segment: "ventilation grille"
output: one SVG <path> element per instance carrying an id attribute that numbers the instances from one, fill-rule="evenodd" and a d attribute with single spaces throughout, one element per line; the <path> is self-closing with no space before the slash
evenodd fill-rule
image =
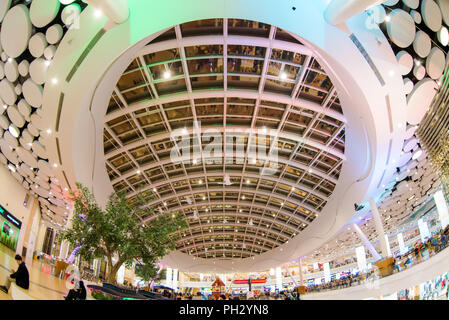
<path id="1" fill-rule="evenodd" d="M 59 132 L 60 116 L 61 118 L 62 107 L 64 99 L 64 93 L 61 93 L 60 96 L 58 106 L 56 122 L 56 129 L 55 127 L 56 132 Z"/>
<path id="2" fill-rule="evenodd" d="M 65 80 L 69 83 L 77 71 L 79 67 L 90 52 L 92 49 L 101 38 L 106 32 L 106 30 L 102 29 L 94 36 L 94 37 L 90 42 L 76 62 Z"/>
<path id="3" fill-rule="evenodd" d="M 62 172 L 67 185 L 68 185 L 69 189 L 73 189 L 72 188 L 67 178 L 65 171 Z"/>
<path id="4" fill-rule="evenodd" d="M 60 165 L 62 165 L 61 156 L 60 149 L 59 140 L 60 139 L 56 138 L 56 144 L 58 156 L 58 160 Z"/>
<path id="5" fill-rule="evenodd" d="M 351 34 L 350 38 L 352 41 L 356 46 L 363 56 L 375 74 L 382 86 L 384 86 L 385 82 L 381 75 L 379 71 L 373 62 L 371 58 L 363 46 L 354 34 Z"/>

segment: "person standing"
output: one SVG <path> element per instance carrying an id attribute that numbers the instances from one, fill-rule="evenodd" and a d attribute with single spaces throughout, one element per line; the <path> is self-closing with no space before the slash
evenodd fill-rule
<path id="1" fill-rule="evenodd" d="M 16 285 L 24 289 L 29 289 L 29 275 L 26 265 L 25 267 L 25 263 L 20 255 L 16 255 L 15 260 L 18 265 L 18 267 L 17 271 L 12 270 L 13 272 L 6 280 L 6 282 L 4 286 L 0 286 L 0 290 L 1 290 L 6 293 L 8 293 L 8 291 L 11 285 L 12 280 L 15 279 Z"/>

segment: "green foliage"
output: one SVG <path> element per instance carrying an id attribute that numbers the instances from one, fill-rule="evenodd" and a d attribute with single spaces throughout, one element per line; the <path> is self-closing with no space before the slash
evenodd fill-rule
<path id="1" fill-rule="evenodd" d="M 108 295 L 98 292 L 93 291 L 91 294 L 94 299 L 99 300 L 114 300 L 114 298 L 112 296 Z"/>
<path id="2" fill-rule="evenodd" d="M 74 196 L 74 214 L 72 220 L 72 228 L 64 233 L 64 238 L 75 246 L 82 246 L 78 252 L 84 260 L 90 261 L 94 258 L 107 257 L 109 268 L 108 281 L 115 281 L 115 274 L 123 263 L 129 268 L 135 260 L 149 268 L 155 264 L 158 259 L 166 255 L 169 251 L 174 249 L 179 236 L 174 236 L 173 233 L 187 227 L 187 223 L 178 215 L 173 216 L 163 215 L 154 215 L 154 208 L 148 208 L 147 203 L 152 200 L 148 197 L 136 196 L 131 200 L 126 197 L 125 193 L 112 193 L 104 210 L 97 205 L 93 196 L 87 188 L 77 182 L 78 192 Z M 144 226 L 138 217 L 153 216 L 155 217 Z M 117 259 L 116 263 L 112 264 L 112 257 Z"/>
<path id="3" fill-rule="evenodd" d="M 159 269 L 156 265 L 152 264 L 145 264 L 143 265 L 136 265 L 135 273 L 138 277 L 142 278 L 143 281 L 149 282 L 153 280 L 161 279 L 165 278 L 166 270 L 162 270 L 160 274 L 158 275 L 157 276 L 157 272 Z"/>

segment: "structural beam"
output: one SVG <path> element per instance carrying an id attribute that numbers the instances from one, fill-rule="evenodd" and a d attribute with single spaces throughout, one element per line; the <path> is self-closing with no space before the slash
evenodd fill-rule
<path id="1" fill-rule="evenodd" d="M 298 283 L 294 277 L 293 276 L 289 268 L 288 267 L 287 265 L 286 268 L 287 272 L 294 283 L 296 288 L 297 286 L 298 288 Z"/>
<path id="2" fill-rule="evenodd" d="M 352 225 L 351 225 L 353 229 L 358 235 L 363 242 L 376 260 L 380 260 L 381 258 L 381 257 L 369 240 L 362 231 L 359 227 L 359 226 L 353 223 Z"/>
<path id="3" fill-rule="evenodd" d="M 374 199 L 372 198 L 369 199 L 371 210 L 375 224 L 375 226 L 378 236 L 380 244 L 383 257 L 386 258 L 389 256 L 388 251 L 388 246 L 382 222 L 381 217 Z"/>
<path id="4" fill-rule="evenodd" d="M 362 12 L 367 9 L 380 4 L 386 0 L 332 0 L 326 9 L 324 14 L 326 21 L 330 24 L 335 26 L 340 24 L 344 22 L 350 18 Z"/>

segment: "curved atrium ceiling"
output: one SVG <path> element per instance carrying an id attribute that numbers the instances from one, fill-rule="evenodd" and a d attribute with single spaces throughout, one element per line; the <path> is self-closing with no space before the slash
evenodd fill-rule
<path id="1" fill-rule="evenodd" d="M 154 40 L 141 50 L 118 81 L 110 100 L 104 127 L 104 151 L 108 173 L 115 191 L 126 190 L 130 198 L 138 194 L 152 195 L 155 199 L 148 204 L 157 208 L 154 215 L 141 217 L 144 222 L 149 222 L 157 214 L 178 213 L 185 217 L 189 226 L 181 235 L 177 245 L 178 250 L 198 257 L 223 259 L 246 258 L 274 249 L 298 234 L 312 222 L 325 206 L 337 183 L 344 159 L 345 125 L 339 100 L 331 81 L 309 49 L 284 30 L 266 24 L 244 20 L 230 19 L 223 27 L 223 18 L 190 22 L 175 26 Z M 170 153 L 180 147 L 180 138 L 172 135 L 175 130 L 180 130 L 182 136 L 202 151 L 180 161 L 173 161 Z M 266 148 L 265 157 L 257 156 L 252 147 L 263 144 Z M 222 152 L 205 154 L 205 149 L 215 144 Z M 275 174 L 263 174 L 271 166 L 277 169 Z M 234 153 L 224 152 L 230 146 Z"/>

